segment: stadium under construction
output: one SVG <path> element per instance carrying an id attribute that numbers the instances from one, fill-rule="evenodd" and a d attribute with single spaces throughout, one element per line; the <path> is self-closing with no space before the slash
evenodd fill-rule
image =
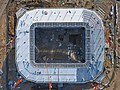
<path id="1" fill-rule="evenodd" d="M 103 67 L 104 61 L 104 49 L 105 45 L 104 36 L 104 29 L 103 25 L 102 20 L 97 14 L 95 11 L 90 10 L 82 8 L 78 9 L 54 9 L 50 8 L 52 9 L 36 9 L 25 11 L 25 13 L 21 16 L 19 16 L 16 31 L 16 63 L 18 71 L 26 80 L 37 83 L 49 83 L 47 82 L 56 83 L 84 83 L 89 82 L 92 80 L 99 82 L 102 80 L 101 75 L 102 71 L 103 73 L 104 65 Z"/>

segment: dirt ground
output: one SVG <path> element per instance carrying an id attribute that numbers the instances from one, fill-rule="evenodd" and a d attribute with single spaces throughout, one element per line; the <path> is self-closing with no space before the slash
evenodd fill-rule
<path id="1" fill-rule="evenodd" d="M 4 60 L 6 53 L 6 13 L 5 9 L 8 2 L 8 0 L 0 0 L 0 70 L 2 68 Z"/>
<path id="2" fill-rule="evenodd" d="M 6 54 L 6 13 L 5 9 L 7 4 L 9 0 L 0 0 L 0 70 L 2 68 L 3 64 Z M 112 85 L 108 88 L 105 90 L 120 90 L 120 84 L 119 86 L 120 82 L 120 67 L 119 70 L 118 68 L 114 79 Z M 119 48 L 117 43 L 117 55 L 120 56 L 120 46 Z M 120 10 L 119 12 L 119 26 L 120 24 Z M 120 28 L 119 31 L 117 38 L 120 37 Z M 119 11 L 120 9 L 120 3 L 119 5 Z"/>

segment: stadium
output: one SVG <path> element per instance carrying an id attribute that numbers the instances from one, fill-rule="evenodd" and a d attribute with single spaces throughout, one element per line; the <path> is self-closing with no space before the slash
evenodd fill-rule
<path id="1" fill-rule="evenodd" d="M 102 21 L 95 11 L 90 10 L 82 8 L 80 9 L 37 9 L 26 11 L 18 20 L 16 31 L 16 63 L 18 71 L 26 80 L 37 83 L 46 83 L 50 82 L 55 83 L 85 83 L 94 80 L 99 82 L 101 80 L 100 76 L 103 71 L 104 67 L 103 65 L 104 63 L 104 49 L 105 45 L 104 36 L 104 29 Z"/>

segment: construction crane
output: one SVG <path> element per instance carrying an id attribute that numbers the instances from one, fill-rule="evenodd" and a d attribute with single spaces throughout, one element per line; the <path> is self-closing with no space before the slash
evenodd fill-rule
<path id="1" fill-rule="evenodd" d="M 21 78 L 19 79 L 15 82 L 15 83 L 13 87 L 13 90 L 16 90 L 16 87 L 24 80 Z"/>
<path id="2" fill-rule="evenodd" d="M 97 85 L 94 85 L 94 82 L 90 82 L 91 85 L 94 90 L 97 90 L 100 84 L 99 82 Z"/>
<path id="3" fill-rule="evenodd" d="M 52 90 L 52 84 L 50 80 L 50 77 L 48 73 L 48 63 L 46 62 L 45 66 L 46 64 L 46 68 L 48 76 L 48 86 L 49 90 Z"/>

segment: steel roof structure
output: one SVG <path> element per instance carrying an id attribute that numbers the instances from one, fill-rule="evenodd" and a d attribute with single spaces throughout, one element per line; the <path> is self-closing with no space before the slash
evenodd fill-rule
<path id="1" fill-rule="evenodd" d="M 104 56 L 104 48 L 105 44 L 104 39 L 104 29 L 102 21 L 100 17 L 94 11 L 86 9 L 80 8 L 82 9 L 36 9 L 28 11 L 22 15 L 23 16 L 19 18 L 18 23 L 16 30 L 16 63 L 18 71 L 24 78 L 30 81 L 38 83 L 48 83 L 50 79 L 51 83 L 85 83 L 91 81 L 89 80 L 94 80 L 100 75 L 103 70 Z M 73 28 L 77 28 L 84 27 L 85 29 L 85 63 L 36 63 L 35 60 L 35 29 L 36 27 L 45 28 L 54 28 L 52 27 L 60 28 L 58 27 L 67 28 L 65 27 Z M 47 68 L 46 70 L 46 66 L 47 64 Z"/>

